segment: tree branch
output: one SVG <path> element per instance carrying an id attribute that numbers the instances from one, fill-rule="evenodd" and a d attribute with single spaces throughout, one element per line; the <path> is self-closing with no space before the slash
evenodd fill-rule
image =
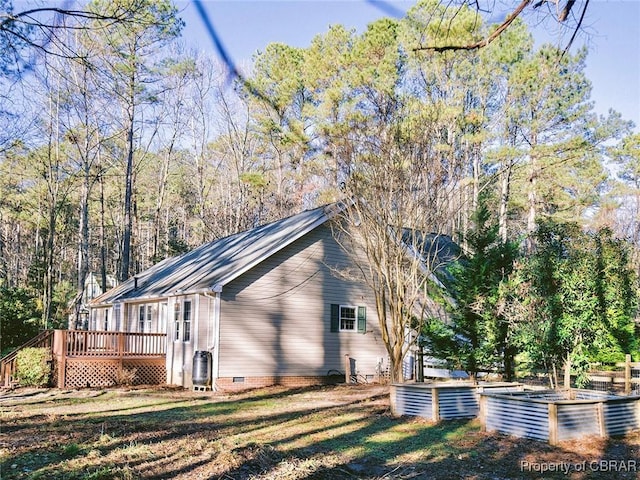
<path id="1" fill-rule="evenodd" d="M 503 23 L 496 28 L 489 36 L 475 43 L 464 45 L 455 45 L 433 46 L 420 47 L 414 48 L 414 51 L 421 51 L 426 50 L 438 52 L 461 50 L 476 50 L 487 46 L 502 34 L 513 22 L 532 2 L 532 0 L 522 0 L 521 2 L 511 14 L 507 16 Z M 573 43 L 583 22 L 590 0 L 585 0 L 581 15 L 571 38 L 564 51 L 566 53 Z M 561 23 L 566 21 L 576 1 L 577 0 L 567 0 L 567 2 L 562 10 L 559 14 L 557 20 Z M 542 0 L 533 5 L 534 9 L 539 7 L 547 0 Z"/>
<path id="2" fill-rule="evenodd" d="M 439 52 L 454 50 L 476 50 L 485 47 L 494 40 L 505 30 L 510 26 L 513 22 L 531 2 L 533 0 L 523 0 L 511 14 L 507 16 L 504 22 L 499 26 L 486 38 L 475 43 L 466 45 L 454 45 L 436 46 L 418 47 L 413 50 L 415 51 L 428 50 Z"/>
<path id="3" fill-rule="evenodd" d="M 573 43 L 582 24 L 585 17 L 586 11 L 590 0 L 585 0 L 585 2 L 580 18 L 576 27 L 568 43 L 563 52 L 563 55 L 566 54 Z M 569 0 L 559 18 L 559 21 L 564 21 L 568 15 L 571 8 L 575 0 Z"/>

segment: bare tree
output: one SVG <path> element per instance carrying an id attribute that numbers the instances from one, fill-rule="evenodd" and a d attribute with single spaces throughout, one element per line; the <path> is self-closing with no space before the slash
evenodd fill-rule
<path id="1" fill-rule="evenodd" d="M 431 300 L 435 285 L 441 286 L 436 273 L 442 268 L 445 261 L 451 259 L 450 242 L 439 234 L 438 227 L 444 223 L 436 217 L 443 210 L 433 208 L 430 212 L 427 184 L 415 181 L 415 175 L 426 177 L 419 167 L 415 169 L 399 158 L 394 161 L 387 158 L 368 170 L 368 178 L 348 182 L 348 191 L 359 194 L 343 213 L 345 221 L 335 235 L 346 251 L 350 253 L 359 269 L 357 277 L 369 286 L 375 298 L 376 310 L 384 344 L 389 355 L 391 382 L 402 381 L 403 360 L 414 345 L 417 334 L 429 317 L 440 316 L 443 311 Z M 414 176 L 412 183 L 407 180 L 408 176 Z"/>
<path id="2" fill-rule="evenodd" d="M 25 55 L 34 50 L 39 51 L 47 55 L 71 59 L 83 62 L 90 60 L 84 51 L 75 49 L 74 44 L 67 43 L 68 33 L 73 31 L 102 30 L 117 24 L 138 24 L 148 21 L 139 15 L 149 6 L 144 0 L 135 0 L 114 2 L 111 9 L 99 11 L 91 8 L 68 8 L 64 6 L 38 7 L 16 12 L 15 13 L 12 0 L 0 0 L 0 48 L 4 53 L 0 59 L 0 71 L 4 74 L 20 74 L 30 61 Z"/>

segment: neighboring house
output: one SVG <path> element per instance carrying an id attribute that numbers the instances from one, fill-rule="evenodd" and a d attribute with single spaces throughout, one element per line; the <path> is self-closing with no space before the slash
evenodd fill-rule
<path id="1" fill-rule="evenodd" d="M 105 285 L 103 286 L 99 276 L 90 271 L 85 280 L 81 300 L 77 303 L 78 297 L 74 298 L 68 305 L 72 311 L 69 315 L 68 320 L 69 328 L 72 329 L 86 330 L 90 329 L 89 320 L 89 303 L 95 298 L 101 295 L 106 291 L 116 286 L 117 282 L 114 276 L 110 275 L 105 275 Z M 97 330 L 95 324 L 91 330 Z"/>
<path id="2" fill-rule="evenodd" d="M 167 333 L 167 383 L 187 387 L 192 385 L 193 358 L 196 352 L 211 352 L 211 382 L 214 388 L 225 390 L 277 384 L 299 385 L 325 382 L 330 373 L 345 372 L 346 355 L 359 378 L 373 379 L 386 366 L 388 357 L 380 332 L 373 294 L 364 282 L 346 279 L 338 273 L 353 265 L 352 261 L 335 239 L 332 230 L 332 220 L 340 207 L 331 205 L 311 210 L 203 245 L 185 254 L 161 262 L 93 300 L 90 306 L 90 330 Z"/>

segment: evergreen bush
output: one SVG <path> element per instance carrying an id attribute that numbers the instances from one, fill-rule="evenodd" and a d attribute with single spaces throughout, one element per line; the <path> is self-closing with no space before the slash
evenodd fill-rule
<path id="1" fill-rule="evenodd" d="M 51 357 L 49 349 L 45 348 L 26 348 L 18 352 L 16 359 L 16 379 L 21 386 L 25 386 L 44 387 L 48 385 L 50 380 L 52 368 L 51 367 Z"/>

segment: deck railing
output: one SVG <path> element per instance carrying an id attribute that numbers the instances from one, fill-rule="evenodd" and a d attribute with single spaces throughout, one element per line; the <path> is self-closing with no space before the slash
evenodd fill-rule
<path id="1" fill-rule="evenodd" d="M 66 330 L 49 330 L 42 333 L 0 360 L 0 386 L 9 387 L 13 385 L 16 372 L 16 359 L 19 351 L 28 347 L 43 347 L 49 349 L 57 366 L 58 374 L 54 384 L 61 386 L 67 386 L 66 365 L 68 361 L 81 362 L 102 362 L 113 363 L 120 368 L 128 362 L 151 362 L 154 366 L 158 361 L 164 371 L 164 358 L 166 354 L 167 335 L 158 333 L 146 333 Z M 141 376 L 147 379 L 151 378 L 157 382 L 158 370 L 153 369 L 154 375 Z M 87 383 L 76 383 L 83 386 Z M 165 374 L 161 373 L 163 379 Z"/>
<path id="2" fill-rule="evenodd" d="M 66 346 L 64 354 L 68 357 L 137 357 L 162 356 L 166 354 L 166 334 L 98 331 L 64 330 L 64 338 L 57 347 Z"/>

